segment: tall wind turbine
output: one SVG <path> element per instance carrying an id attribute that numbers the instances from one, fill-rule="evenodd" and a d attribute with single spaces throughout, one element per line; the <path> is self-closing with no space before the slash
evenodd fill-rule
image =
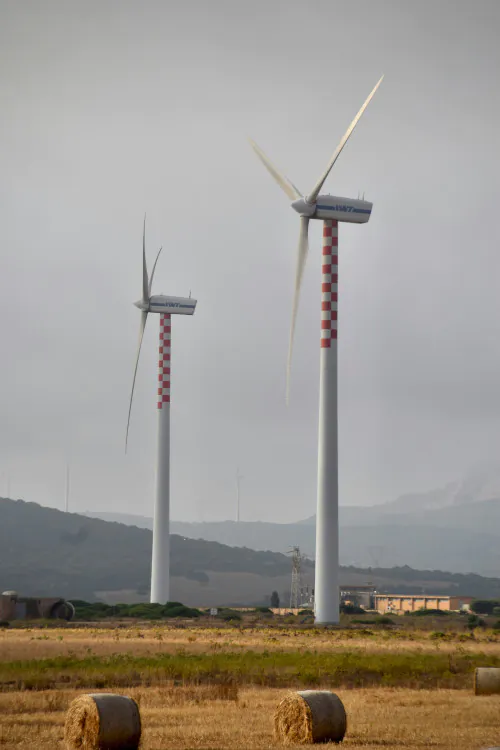
<path id="1" fill-rule="evenodd" d="M 195 299 L 160 295 L 151 295 L 152 284 L 157 263 L 162 247 L 158 253 L 149 278 L 147 269 L 145 243 L 145 218 L 144 220 L 143 235 L 142 298 L 133 304 L 141 311 L 139 339 L 128 414 L 125 451 L 127 449 L 128 437 L 133 396 L 142 342 L 149 312 L 160 314 L 159 337 L 159 368 L 157 397 L 158 419 L 158 433 L 156 479 L 156 490 L 154 512 L 151 585 L 150 602 L 166 604 L 170 597 L 169 553 L 170 478 L 170 406 L 171 394 L 170 390 L 171 370 L 171 315 L 194 315 L 197 302 Z"/>
<path id="2" fill-rule="evenodd" d="M 300 226 L 287 369 L 286 399 L 288 404 L 293 340 L 302 278 L 308 251 L 308 230 L 309 220 L 323 220 L 322 296 L 321 309 L 319 425 L 316 537 L 315 597 L 315 615 L 317 623 L 339 623 L 338 494 L 337 357 L 338 263 L 338 222 L 365 223 L 370 219 L 373 204 L 364 200 L 344 198 L 320 193 L 324 183 L 362 115 L 382 81 L 383 75 L 375 86 L 345 133 L 322 175 L 308 195 L 303 196 L 293 183 L 276 168 L 258 146 L 251 140 L 251 144 L 264 165 L 292 202 L 292 208 L 300 215 Z"/>

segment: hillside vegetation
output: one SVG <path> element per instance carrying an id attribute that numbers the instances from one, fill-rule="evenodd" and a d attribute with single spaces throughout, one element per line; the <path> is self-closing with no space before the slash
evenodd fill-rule
<path id="1" fill-rule="evenodd" d="M 58 596 L 89 601 L 102 600 L 110 603 L 146 601 L 149 595 L 150 567 L 152 536 L 149 530 L 104 521 L 76 514 L 68 514 L 32 503 L 0 499 L 0 590 L 14 589 L 25 595 Z M 287 555 L 271 552 L 259 551 L 173 535 L 171 541 L 172 600 L 184 602 L 187 606 L 229 606 L 267 604 L 272 591 L 277 590 L 286 607 L 291 575 L 291 560 Z M 428 593 L 470 595 L 480 598 L 500 598 L 500 581 L 495 578 L 430 571 L 419 571 L 403 566 L 395 569 L 347 567 L 342 568 L 341 581 L 343 585 L 366 584 L 369 579 L 382 591 L 397 593 Z M 314 578 L 314 565 L 306 559 L 303 564 L 303 582 L 312 585 Z"/>

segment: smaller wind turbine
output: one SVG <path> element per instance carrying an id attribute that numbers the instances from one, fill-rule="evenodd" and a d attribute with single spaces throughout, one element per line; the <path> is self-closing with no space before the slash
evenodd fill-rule
<path id="1" fill-rule="evenodd" d="M 240 500 L 241 496 L 240 491 L 240 484 L 243 477 L 240 473 L 239 468 L 237 468 L 236 477 L 236 498 L 237 502 L 236 513 L 236 522 L 239 523 L 240 521 Z"/>
<path id="2" fill-rule="evenodd" d="M 151 591 L 150 602 L 163 604 L 169 601 L 170 590 L 169 561 L 170 463 L 170 389 L 171 367 L 171 316 L 175 314 L 186 315 L 193 315 L 197 304 L 196 299 L 161 295 L 151 295 L 152 284 L 158 259 L 162 249 L 157 254 L 150 277 L 147 270 L 145 240 L 145 217 L 144 220 L 143 235 L 142 298 L 133 304 L 141 311 L 139 339 L 130 400 L 126 434 L 125 450 L 127 449 L 131 410 L 139 359 L 148 313 L 158 313 L 160 317 L 158 393 L 157 401 L 158 415 L 158 435 L 156 481 L 156 493 L 154 511 L 152 561 Z"/>

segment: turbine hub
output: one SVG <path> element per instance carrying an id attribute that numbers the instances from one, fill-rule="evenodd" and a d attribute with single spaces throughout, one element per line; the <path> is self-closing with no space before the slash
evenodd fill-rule
<path id="1" fill-rule="evenodd" d="M 146 300 L 141 299 L 133 303 L 136 307 L 142 311 L 146 311 L 145 312 L 149 311 L 149 300 L 144 301 Z"/>
<path id="2" fill-rule="evenodd" d="M 301 198 L 292 202 L 291 206 L 299 215 L 308 217 L 312 217 L 316 210 L 316 203 L 308 203 L 306 199 Z"/>

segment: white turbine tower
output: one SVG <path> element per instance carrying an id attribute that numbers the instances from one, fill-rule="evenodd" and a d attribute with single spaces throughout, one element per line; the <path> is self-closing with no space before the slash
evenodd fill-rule
<path id="1" fill-rule="evenodd" d="M 310 193 L 305 198 L 291 181 L 277 170 L 257 145 L 251 140 L 252 146 L 265 166 L 292 202 L 292 208 L 300 215 L 300 228 L 297 257 L 296 274 L 288 357 L 286 398 L 288 404 L 293 340 L 301 284 L 308 251 L 308 224 L 311 219 L 323 220 L 322 294 L 318 461 L 315 591 L 315 616 L 318 623 L 335 623 L 339 622 L 338 490 L 337 399 L 337 321 L 338 299 L 338 222 L 365 223 L 369 220 L 373 204 L 366 201 L 319 194 L 325 181 L 363 113 L 382 81 L 382 76 L 353 120 L 334 153 L 327 167 Z"/>
<path id="2" fill-rule="evenodd" d="M 185 315 L 194 315 L 197 300 L 191 298 L 151 295 L 152 283 L 161 248 L 160 248 L 149 279 L 147 270 L 145 244 L 145 220 L 144 218 L 143 240 L 142 298 L 133 304 L 141 310 L 139 340 L 128 414 L 125 449 L 127 448 L 130 419 L 134 389 L 144 331 L 149 313 L 156 313 L 160 315 L 158 393 L 157 399 L 158 417 L 158 434 L 156 480 L 156 491 L 154 513 L 152 559 L 151 590 L 150 602 L 165 604 L 170 599 L 169 552 L 170 472 L 170 391 L 171 369 L 171 316 L 176 314 Z"/>

